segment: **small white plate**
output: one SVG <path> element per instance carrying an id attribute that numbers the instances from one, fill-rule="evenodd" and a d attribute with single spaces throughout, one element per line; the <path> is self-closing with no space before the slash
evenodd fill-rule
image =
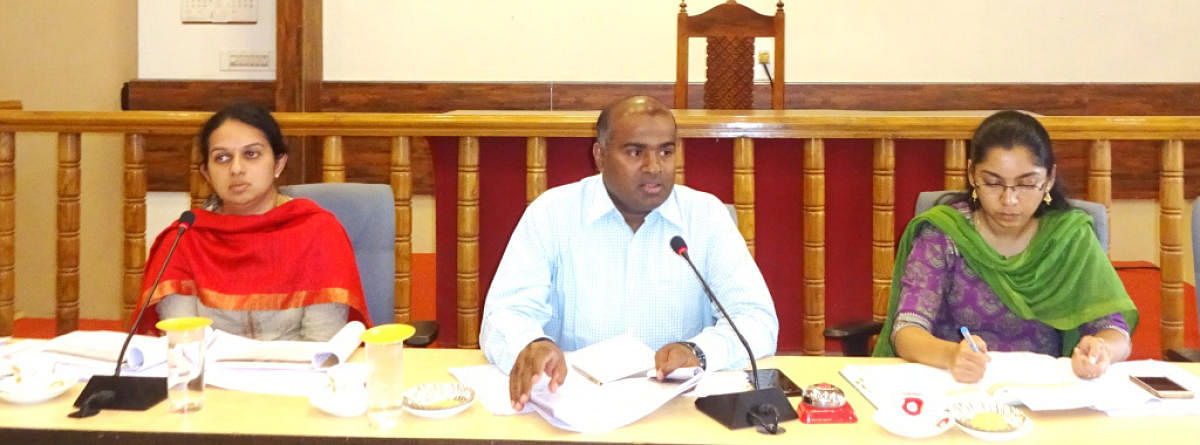
<path id="1" fill-rule="evenodd" d="M 467 409 L 473 403 L 475 396 L 474 390 L 465 385 L 454 383 L 428 383 L 415 386 L 405 392 L 403 404 L 406 411 L 421 417 L 432 418 L 447 418 L 455 415 Z"/>
<path id="2" fill-rule="evenodd" d="M 17 404 L 35 404 L 44 402 L 59 396 L 77 384 L 79 380 L 63 375 L 57 375 L 49 383 L 40 385 L 33 385 L 16 382 L 16 376 L 10 376 L 0 379 L 0 398 L 10 403 Z"/>
<path id="3" fill-rule="evenodd" d="M 946 411 L 942 416 L 925 415 L 921 416 L 911 416 L 903 413 L 898 410 L 877 410 L 873 416 L 874 421 L 886 430 L 898 436 L 915 439 L 932 437 L 943 433 L 954 426 L 954 421 Z"/>

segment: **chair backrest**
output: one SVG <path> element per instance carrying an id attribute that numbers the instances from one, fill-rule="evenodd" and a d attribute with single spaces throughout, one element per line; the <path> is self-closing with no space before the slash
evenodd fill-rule
<path id="1" fill-rule="evenodd" d="M 677 25 L 677 53 L 675 95 L 675 109 L 688 109 L 688 40 L 693 37 L 705 37 L 707 41 L 706 78 L 704 93 L 704 109 L 753 109 L 753 83 L 755 66 L 754 37 L 771 37 L 774 41 L 774 70 L 771 99 L 773 109 L 784 109 L 784 22 L 783 1 L 778 1 L 775 16 L 763 15 L 733 0 L 729 0 L 698 15 L 688 16 L 685 2 L 681 2 Z"/>
<path id="2" fill-rule="evenodd" d="M 1109 248 L 1108 231 L 1108 217 L 1106 209 L 1102 204 L 1093 202 L 1075 199 L 1069 199 L 1071 205 L 1089 214 L 1094 220 L 1093 226 L 1095 234 L 1103 250 L 1107 253 Z M 957 191 L 929 191 L 920 193 L 916 202 L 915 209 L 915 214 L 919 214 L 932 207 L 941 199 L 945 196 L 954 193 L 960 193 Z"/>
<path id="3" fill-rule="evenodd" d="M 320 183 L 285 186 L 280 187 L 281 192 L 290 196 L 308 198 L 335 215 L 344 228 L 352 244 L 371 320 L 375 325 L 394 322 L 395 224 L 395 213 L 392 189 L 388 184 Z"/>
<path id="4" fill-rule="evenodd" d="M 1194 276 L 1197 280 L 1195 283 L 1200 283 L 1200 197 L 1197 197 L 1192 203 L 1191 227 L 1192 247 L 1193 256 Z M 1200 315 L 1200 290 L 1197 293 L 1197 305 L 1198 315 Z"/>

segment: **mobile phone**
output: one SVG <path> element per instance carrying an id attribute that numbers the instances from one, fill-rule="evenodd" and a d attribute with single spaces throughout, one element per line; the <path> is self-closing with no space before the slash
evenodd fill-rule
<path id="1" fill-rule="evenodd" d="M 1159 398 L 1192 398 L 1194 394 L 1183 386 L 1165 376 L 1137 376 L 1131 375 L 1129 379 Z"/>
<path id="2" fill-rule="evenodd" d="M 760 384 L 763 388 L 776 387 L 780 388 L 787 397 L 803 396 L 803 389 L 798 386 L 781 371 L 777 369 L 770 368 L 768 369 L 758 369 L 758 377 Z M 751 371 L 746 371 L 749 378 Z"/>

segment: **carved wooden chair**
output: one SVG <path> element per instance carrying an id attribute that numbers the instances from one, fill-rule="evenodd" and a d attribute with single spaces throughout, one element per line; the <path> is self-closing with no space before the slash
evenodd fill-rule
<path id="1" fill-rule="evenodd" d="M 677 57 L 674 107 L 678 109 L 688 109 L 688 40 L 694 37 L 704 37 L 707 41 L 706 79 L 704 90 L 704 109 L 753 109 L 753 84 L 755 64 L 754 37 L 773 37 L 775 59 L 771 99 L 772 109 L 784 109 L 784 22 L 783 1 L 778 1 L 775 16 L 762 15 L 745 6 L 730 0 L 698 15 L 688 16 L 685 2 L 681 2 L 677 28 Z"/>

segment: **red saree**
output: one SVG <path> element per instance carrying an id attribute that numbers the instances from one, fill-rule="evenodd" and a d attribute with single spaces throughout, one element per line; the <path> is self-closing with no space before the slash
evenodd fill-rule
<path id="1" fill-rule="evenodd" d="M 225 310 L 282 310 L 323 303 L 341 303 L 349 306 L 348 321 L 358 320 L 370 326 L 358 271 L 349 238 L 335 216 L 309 200 L 297 198 L 289 201 L 262 215 L 242 216 L 224 215 L 193 208 L 197 220 L 183 236 L 154 295 L 146 296 L 177 233 L 177 222 L 166 229 L 155 240 L 145 267 L 139 306 L 148 300 L 150 305 L 138 329 L 139 333 L 158 335 L 154 325 L 159 318 L 154 306 L 169 294 L 195 295 L 204 306 Z"/>

